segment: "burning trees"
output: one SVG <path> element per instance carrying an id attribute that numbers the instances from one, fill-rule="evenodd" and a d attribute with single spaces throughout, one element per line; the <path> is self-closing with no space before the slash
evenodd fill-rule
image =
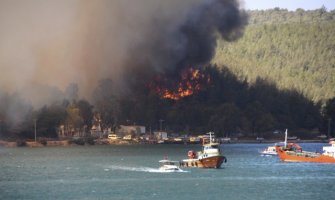
<path id="1" fill-rule="evenodd" d="M 206 89 L 210 84 L 210 76 L 199 69 L 189 68 L 183 70 L 180 76 L 176 79 L 170 79 L 167 77 L 158 76 L 154 81 L 150 83 L 149 87 L 153 90 L 162 98 L 174 100 L 178 100 L 184 97 L 190 96 L 199 91 Z"/>

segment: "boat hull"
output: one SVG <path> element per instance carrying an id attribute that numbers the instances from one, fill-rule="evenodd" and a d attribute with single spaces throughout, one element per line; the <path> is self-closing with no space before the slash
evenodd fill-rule
<path id="1" fill-rule="evenodd" d="M 270 153 L 265 152 L 261 152 L 259 153 L 263 156 L 277 156 L 277 153 L 268 152 Z"/>
<path id="2" fill-rule="evenodd" d="M 159 170 L 163 172 L 182 172 L 182 170 L 178 167 L 160 167 Z"/>
<path id="3" fill-rule="evenodd" d="M 301 152 L 285 151 L 281 148 L 280 147 L 276 147 L 279 158 L 283 161 L 290 162 L 305 162 L 324 163 L 335 163 L 335 158 L 317 153 L 309 152 Z"/>
<path id="4" fill-rule="evenodd" d="M 186 159 L 181 162 L 181 166 L 184 167 L 190 167 L 207 168 L 220 168 L 222 163 L 227 160 L 226 159 L 224 156 L 212 156 L 214 157 L 209 157 L 201 159 Z"/>

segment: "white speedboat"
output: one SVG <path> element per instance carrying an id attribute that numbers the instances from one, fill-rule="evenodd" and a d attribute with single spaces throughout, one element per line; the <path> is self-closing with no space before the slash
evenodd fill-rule
<path id="1" fill-rule="evenodd" d="M 180 163 L 177 161 L 171 161 L 166 159 L 164 160 L 160 160 L 159 162 L 161 166 L 160 166 L 159 170 L 165 172 L 182 172 L 182 170 L 176 165 Z"/>

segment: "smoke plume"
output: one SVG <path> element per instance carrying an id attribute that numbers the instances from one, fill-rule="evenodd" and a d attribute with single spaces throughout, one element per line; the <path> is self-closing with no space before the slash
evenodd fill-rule
<path id="1" fill-rule="evenodd" d="M 79 96 L 89 98 L 99 79 L 110 78 L 118 85 L 123 86 L 132 81 L 132 73 L 140 74 L 144 76 L 160 73 L 173 74 L 188 66 L 200 66 L 209 62 L 214 53 L 218 36 L 228 40 L 233 40 L 239 38 L 247 21 L 244 12 L 240 10 L 239 2 L 235 0 L 171 0 L 167 1 L 147 0 L 94 0 L 38 0 L 22 1 L 0 0 L 0 69 L 1 73 L 0 90 L 12 92 L 17 92 L 37 105 L 42 105 L 60 97 L 60 91 L 64 91 L 70 83 L 77 83 L 79 87 Z"/>

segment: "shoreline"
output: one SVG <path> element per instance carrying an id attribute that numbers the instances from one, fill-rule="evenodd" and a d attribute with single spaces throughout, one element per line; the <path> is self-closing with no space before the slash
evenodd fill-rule
<path id="1" fill-rule="evenodd" d="M 179 143 L 169 143 L 159 144 L 154 141 L 145 141 L 123 140 L 96 139 L 92 142 L 84 141 L 78 142 L 71 140 L 67 139 L 65 140 L 58 140 L 36 141 L 20 141 L 22 140 L 14 141 L 10 141 L 0 140 L 0 147 L 6 147 L 10 148 L 17 147 L 29 147 L 33 148 L 50 147 L 61 147 L 82 146 L 105 145 L 162 145 L 188 145 L 201 144 L 199 143 L 189 143 L 185 142 Z M 261 141 L 253 140 L 232 140 L 234 141 L 220 143 L 223 145 L 236 144 L 273 144 L 282 141 L 278 140 L 265 140 Z M 314 140 L 296 140 L 288 141 L 288 143 L 328 143 L 328 140 L 322 140 L 316 139 Z"/>

